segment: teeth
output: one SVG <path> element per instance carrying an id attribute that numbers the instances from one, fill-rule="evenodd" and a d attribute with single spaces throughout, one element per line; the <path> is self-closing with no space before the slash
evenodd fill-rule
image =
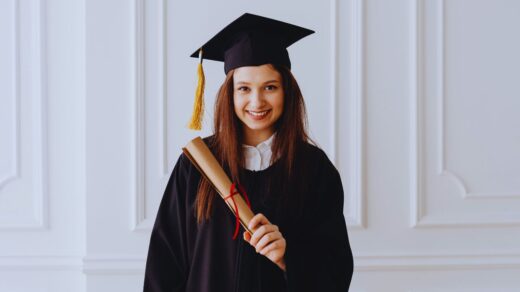
<path id="1" fill-rule="evenodd" d="M 248 113 L 252 114 L 254 116 L 263 116 L 267 114 L 268 110 L 260 112 L 258 112 L 248 111 Z"/>

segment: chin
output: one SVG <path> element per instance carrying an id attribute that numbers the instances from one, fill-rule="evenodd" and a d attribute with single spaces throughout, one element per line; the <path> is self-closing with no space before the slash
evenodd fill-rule
<path id="1" fill-rule="evenodd" d="M 247 124 L 247 126 L 250 130 L 257 131 L 263 131 L 268 130 L 272 127 L 269 125 L 265 125 L 267 126 L 262 125 L 262 126 L 257 125 L 253 125 Z"/>

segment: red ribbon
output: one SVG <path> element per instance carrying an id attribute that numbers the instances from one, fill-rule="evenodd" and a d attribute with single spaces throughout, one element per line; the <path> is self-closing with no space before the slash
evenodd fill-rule
<path id="1" fill-rule="evenodd" d="M 232 183 L 231 188 L 230 186 L 230 191 L 229 195 L 224 198 L 224 200 L 231 198 L 233 202 L 235 209 L 235 214 L 236 220 L 235 229 L 233 237 L 234 241 L 236 239 L 240 228 L 240 223 L 239 212 L 238 207 L 234 199 L 234 195 L 238 194 L 242 193 L 250 209 L 251 205 L 246 192 L 245 190 L 240 184 Z M 240 193 L 237 190 L 237 184 L 238 186 L 239 191 L 240 189 Z"/>

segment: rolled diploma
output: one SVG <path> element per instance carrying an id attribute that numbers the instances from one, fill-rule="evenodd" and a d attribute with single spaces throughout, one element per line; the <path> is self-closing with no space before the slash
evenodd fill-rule
<path id="1" fill-rule="evenodd" d="M 188 143 L 182 150 L 202 174 L 208 180 L 223 199 L 229 195 L 232 183 L 231 181 L 214 156 L 202 139 L 199 136 Z M 238 209 L 239 217 L 239 221 L 246 231 L 252 235 L 254 231 L 249 229 L 248 225 L 254 214 L 241 195 L 237 194 L 231 198 L 224 200 L 235 216 L 235 202 Z"/>

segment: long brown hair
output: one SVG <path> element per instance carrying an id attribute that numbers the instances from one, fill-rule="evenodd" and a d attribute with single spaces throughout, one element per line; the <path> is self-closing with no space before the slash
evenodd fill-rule
<path id="1" fill-rule="evenodd" d="M 275 124 L 276 135 L 273 141 L 271 163 L 278 159 L 288 178 L 285 183 L 288 184 L 292 179 L 294 175 L 296 157 L 300 152 L 302 146 L 307 142 L 312 142 L 307 133 L 307 118 L 304 100 L 300 89 L 291 71 L 284 66 L 271 64 L 274 69 L 281 74 L 284 99 L 283 112 Z M 214 112 L 214 135 L 210 141 L 210 148 L 213 149 L 214 154 L 228 174 L 233 182 L 240 182 L 240 168 L 245 164 L 242 150 L 243 136 L 242 123 L 234 112 L 234 87 L 233 76 L 234 70 L 230 70 L 227 75 L 217 94 Z M 199 223 L 204 219 L 210 219 L 214 199 L 217 195 L 209 182 L 201 178 L 196 201 L 196 216 Z"/>

